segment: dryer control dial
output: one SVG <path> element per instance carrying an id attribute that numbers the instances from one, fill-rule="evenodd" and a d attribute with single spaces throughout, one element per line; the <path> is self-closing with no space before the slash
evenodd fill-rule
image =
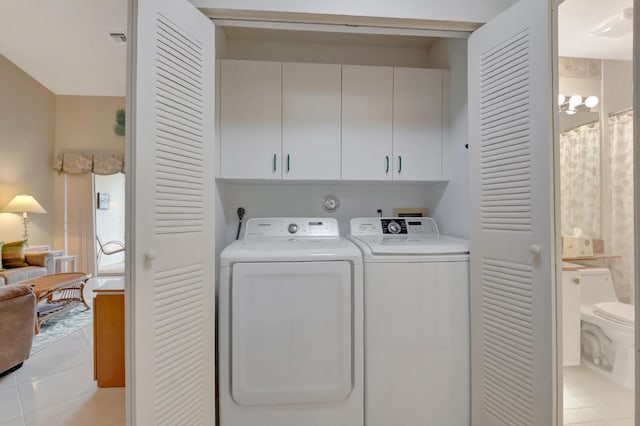
<path id="1" fill-rule="evenodd" d="M 295 223 L 290 223 L 288 227 L 288 232 L 291 234 L 295 234 L 298 230 L 298 225 Z"/>
<path id="2" fill-rule="evenodd" d="M 390 221 L 387 226 L 389 233 L 394 234 L 398 234 L 401 232 L 402 228 L 402 226 L 396 221 Z"/>

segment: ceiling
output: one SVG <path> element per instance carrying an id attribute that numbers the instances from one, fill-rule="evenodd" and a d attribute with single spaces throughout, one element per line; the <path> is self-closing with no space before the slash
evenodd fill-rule
<path id="1" fill-rule="evenodd" d="M 0 53 L 56 94 L 63 95 L 124 96 L 126 76 L 126 44 L 117 44 L 110 38 L 109 32 L 126 32 L 127 0 L 1 0 L 0 5 Z M 589 32 L 610 16 L 620 13 L 624 8 L 632 5 L 633 0 L 566 0 L 560 5 L 559 22 L 559 54 L 563 56 L 632 60 L 631 34 L 619 39 L 591 36 Z M 428 47 L 432 40 L 427 38 L 393 37 L 370 35 L 352 36 L 350 42 L 357 44 L 380 44 L 411 47 Z M 263 30 L 243 30 L 226 28 L 229 38 L 245 38 L 277 40 L 292 36 L 291 32 L 279 31 L 268 34 Z M 294 35 L 302 40 L 311 39 L 317 42 L 335 43 L 345 39 L 331 34 L 312 33 Z"/>
<path id="2" fill-rule="evenodd" d="M 632 33 L 621 38 L 595 37 L 589 33 L 610 17 L 621 13 L 625 8 L 633 7 L 633 0 L 566 0 L 559 6 L 559 26 L 558 39 L 560 56 L 603 59 L 632 60 L 633 51 L 632 46 Z"/>
<path id="3" fill-rule="evenodd" d="M 126 44 L 117 44 L 109 37 L 109 32 L 126 32 L 127 0 L 0 0 L 0 53 L 54 93 L 62 95 L 124 96 L 126 77 Z"/>

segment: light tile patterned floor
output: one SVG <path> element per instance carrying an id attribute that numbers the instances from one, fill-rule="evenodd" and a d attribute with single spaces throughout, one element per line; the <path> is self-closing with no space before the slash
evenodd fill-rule
<path id="1" fill-rule="evenodd" d="M 597 374 L 587 368 L 579 366 L 580 367 L 567 367 L 563 368 L 564 380 L 564 392 L 563 396 L 564 406 L 564 425 L 592 426 L 634 426 L 634 392 L 616 384 Z"/>
<path id="2" fill-rule="evenodd" d="M 93 380 L 92 323 L 88 326 L 66 337 L 39 351 L 26 361 L 23 367 L 15 372 L 0 378 L 0 426 L 78 426 L 82 425 L 115 426 L 125 424 L 125 388 L 98 388 Z M 92 289 L 113 278 L 92 278 L 86 288 L 85 297 L 93 299 Z"/>
<path id="3" fill-rule="evenodd" d="M 20 370 L 0 378 L 0 426 L 82 426 L 86 425 L 105 426 L 125 425 L 125 388 L 98 388 L 93 380 L 92 335 L 92 323 L 88 326 L 43 349 L 30 358 Z M 613 383 L 583 367 L 564 367 L 564 424 L 584 426 L 634 426 L 634 392 Z M 92 289 L 115 277 L 93 278 L 86 289 L 86 298 L 93 298 Z"/>

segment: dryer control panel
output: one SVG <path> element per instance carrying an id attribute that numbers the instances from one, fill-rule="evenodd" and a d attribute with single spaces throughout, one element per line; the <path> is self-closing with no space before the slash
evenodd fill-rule
<path id="1" fill-rule="evenodd" d="M 383 218 L 378 217 L 374 218 L 355 218 L 351 220 L 350 227 L 351 236 L 382 236 L 386 237 L 401 236 L 418 236 L 438 238 L 439 232 L 435 220 L 429 217 L 416 217 L 418 218 L 397 217 Z"/>
<path id="2" fill-rule="evenodd" d="M 336 218 L 313 218 L 287 217 L 285 218 L 257 218 L 249 219 L 246 225 L 244 237 L 250 239 L 272 238 L 279 237 L 339 237 L 339 228 Z"/>

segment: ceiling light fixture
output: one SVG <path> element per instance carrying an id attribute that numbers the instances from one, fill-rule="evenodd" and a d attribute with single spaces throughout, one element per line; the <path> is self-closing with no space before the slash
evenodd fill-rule
<path id="1" fill-rule="evenodd" d="M 599 103 L 599 100 L 597 96 L 588 96 L 584 102 L 584 105 L 588 108 L 592 108 L 596 107 Z"/>
<path id="2" fill-rule="evenodd" d="M 559 106 L 563 104 L 566 100 L 566 96 L 562 94 L 559 94 L 558 97 L 558 104 Z"/>
<path id="3" fill-rule="evenodd" d="M 558 98 L 559 112 L 563 112 L 569 115 L 573 115 L 581 111 L 591 111 L 591 109 L 596 107 L 599 103 L 599 97 L 592 95 L 585 97 L 576 94 L 568 98 L 563 94 L 559 94 Z"/>
<path id="4" fill-rule="evenodd" d="M 590 32 L 591 35 L 599 37 L 622 38 L 633 31 L 633 8 L 629 8 L 626 8 L 620 13 L 610 17 L 603 21 L 600 25 Z"/>
<path id="5" fill-rule="evenodd" d="M 571 109 L 574 109 L 579 105 L 581 104 L 583 100 L 582 96 L 578 95 L 574 95 L 569 98 L 569 106 L 573 108 Z"/>

